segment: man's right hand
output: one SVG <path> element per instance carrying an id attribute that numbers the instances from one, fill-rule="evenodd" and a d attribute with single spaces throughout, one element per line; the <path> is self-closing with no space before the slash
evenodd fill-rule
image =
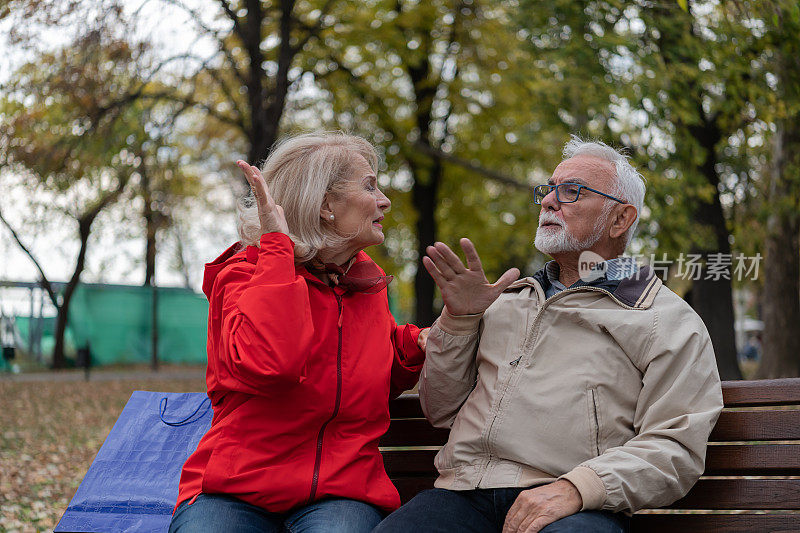
<path id="1" fill-rule="evenodd" d="M 438 242 L 426 249 L 428 255 L 423 258 L 423 264 L 439 288 L 448 311 L 453 315 L 479 314 L 485 311 L 509 285 L 519 277 L 520 271 L 516 268 L 509 269 L 494 284 L 490 284 L 485 276 L 478 253 L 469 239 L 463 237 L 459 242 L 467 260 L 467 267 L 445 243 Z"/>

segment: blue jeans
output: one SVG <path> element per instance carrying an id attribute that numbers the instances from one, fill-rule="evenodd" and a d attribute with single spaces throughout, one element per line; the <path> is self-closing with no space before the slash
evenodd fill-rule
<path id="1" fill-rule="evenodd" d="M 383 519 L 383 513 L 373 506 L 363 502 L 346 499 L 332 499 L 322 500 L 286 513 L 273 513 L 230 496 L 218 494 L 200 494 L 190 506 L 186 500 L 177 508 L 170 524 L 169 533 L 221 533 L 225 532 L 240 533 L 368 533 Z"/>
<path id="2" fill-rule="evenodd" d="M 417 532 L 434 533 L 467 532 L 478 533 L 501 532 L 508 511 L 521 491 L 527 488 L 500 488 L 498 489 L 481 489 L 462 491 L 452 491 L 444 489 L 434 489 L 423 491 L 381 522 L 374 533 L 398 533 Z M 584 511 L 561 519 L 543 528 L 540 533 L 627 533 L 629 519 L 624 515 L 601 511 Z"/>

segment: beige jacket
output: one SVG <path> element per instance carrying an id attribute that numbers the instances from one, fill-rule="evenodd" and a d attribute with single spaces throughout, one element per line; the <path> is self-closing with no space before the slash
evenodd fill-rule
<path id="1" fill-rule="evenodd" d="M 434 461 L 440 474 L 435 486 L 454 490 L 531 486 L 565 478 L 575 485 L 583 498 L 583 509 L 625 511 L 667 505 L 684 495 L 703 472 L 707 440 L 722 408 L 721 388 L 710 338 L 700 317 L 645 266 L 638 275 L 623 280 L 567 289 L 546 300 L 542 286 L 546 281 L 542 273 L 516 281 L 481 315 L 453 316 L 445 310 L 430 331 L 420 389 L 422 408 L 432 425 L 452 428 L 448 441 Z"/>

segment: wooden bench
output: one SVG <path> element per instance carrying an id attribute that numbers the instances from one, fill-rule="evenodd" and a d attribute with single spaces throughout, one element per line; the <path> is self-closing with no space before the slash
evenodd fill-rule
<path id="1" fill-rule="evenodd" d="M 800 378 L 771 380 L 723 382 L 724 410 L 711 436 L 704 475 L 687 496 L 667 508 L 641 511 L 634 515 L 633 530 L 637 532 L 777 532 L 800 531 Z M 386 469 L 397 487 L 404 502 L 420 491 L 432 487 L 436 476 L 433 459 L 438 449 L 446 442 L 448 430 L 434 428 L 425 420 L 420 408 L 418 396 L 409 394 L 399 398 L 390 405 L 392 424 L 381 442 Z"/>

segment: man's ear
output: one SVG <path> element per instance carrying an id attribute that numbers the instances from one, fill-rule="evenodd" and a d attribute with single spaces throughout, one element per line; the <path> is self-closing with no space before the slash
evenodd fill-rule
<path id="1" fill-rule="evenodd" d="M 618 238 L 625 234 L 635 221 L 637 216 L 637 210 L 632 204 L 626 204 L 613 215 L 613 219 L 609 231 L 609 236 L 613 239 Z"/>

